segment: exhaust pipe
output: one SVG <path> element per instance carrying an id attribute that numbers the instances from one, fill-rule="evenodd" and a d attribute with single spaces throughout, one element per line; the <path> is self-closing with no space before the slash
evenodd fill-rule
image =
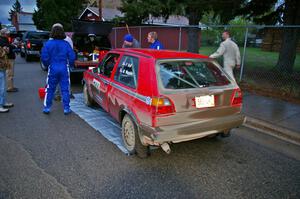
<path id="1" fill-rule="evenodd" d="M 171 151 L 170 147 L 168 143 L 163 143 L 161 146 L 162 150 L 164 151 L 168 154 L 172 153 L 171 152 Z"/>

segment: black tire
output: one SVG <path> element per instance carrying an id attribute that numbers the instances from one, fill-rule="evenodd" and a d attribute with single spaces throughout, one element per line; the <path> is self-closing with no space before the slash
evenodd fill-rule
<path id="1" fill-rule="evenodd" d="M 136 124 L 135 123 L 128 114 L 126 114 L 123 119 L 122 122 L 122 136 L 125 148 L 129 151 L 130 154 L 137 154 L 137 156 L 141 158 L 145 158 L 149 156 L 149 147 L 142 144 L 140 139 Z"/>
<path id="2" fill-rule="evenodd" d="M 41 60 L 40 59 L 40 64 L 41 68 L 43 71 L 47 71 L 48 69 L 48 67 L 47 67 L 43 64 Z"/>
<path id="3" fill-rule="evenodd" d="M 91 106 L 95 105 L 95 102 L 90 95 L 87 87 L 85 83 L 83 87 L 84 98 L 84 102 L 87 106 L 91 107 Z"/>
<path id="4" fill-rule="evenodd" d="M 29 62 L 31 61 L 31 57 L 26 53 L 25 54 L 25 59 L 28 63 Z"/>

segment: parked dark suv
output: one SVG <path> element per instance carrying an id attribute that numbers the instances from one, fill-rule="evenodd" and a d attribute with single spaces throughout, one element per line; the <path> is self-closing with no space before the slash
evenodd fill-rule
<path id="1" fill-rule="evenodd" d="M 21 50 L 21 57 L 25 57 L 26 61 L 28 61 L 33 57 L 40 57 L 40 53 L 44 42 L 48 40 L 49 38 L 49 32 L 45 31 L 29 31 L 25 33 L 24 34 L 22 39 L 23 43 Z"/>

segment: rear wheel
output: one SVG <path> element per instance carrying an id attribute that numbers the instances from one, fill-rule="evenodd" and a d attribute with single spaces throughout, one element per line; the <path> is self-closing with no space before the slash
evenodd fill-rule
<path id="1" fill-rule="evenodd" d="M 25 59 L 27 62 L 31 61 L 31 57 L 26 53 L 25 54 Z"/>
<path id="2" fill-rule="evenodd" d="M 122 136 L 124 144 L 126 148 L 129 152 L 131 154 L 137 154 L 140 158 L 144 158 L 148 157 L 149 153 L 149 147 L 142 144 L 140 139 L 136 125 L 129 115 L 126 114 L 123 119 L 122 122 Z"/>
<path id="3" fill-rule="evenodd" d="M 88 106 L 92 106 L 96 103 L 95 102 L 90 95 L 86 84 L 85 83 L 83 88 L 84 98 L 84 103 Z"/>

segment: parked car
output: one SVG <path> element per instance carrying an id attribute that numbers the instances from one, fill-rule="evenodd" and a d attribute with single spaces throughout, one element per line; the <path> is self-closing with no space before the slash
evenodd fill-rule
<path id="1" fill-rule="evenodd" d="M 42 47 L 44 42 L 48 40 L 49 38 L 49 32 L 45 31 L 27 31 L 29 32 L 25 32 L 22 39 L 23 43 L 21 50 L 21 57 L 25 57 L 26 61 L 31 61 L 29 60 L 33 57 L 40 57 Z"/>
<path id="2" fill-rule="evenodd" d="M 136 153 L 141 157 L 147 157 L 149 145 L 161 146 L 164 151 L 170 152 L 169 143 L 176 143 L 219 134 L 228 135 L 231 129 L 239 126 L 244 122 L 244 117 L 241 113 L 242 101 L 242 93 L 235 81 L 231 79 L 215 61 L 205 56 L 197 54 L 164 50 L 132 49 L 116 49 L 109 52 L 99 65 L 99 66 L 84 73 L 84 85 L 83 89 L 85 102 L 88 106 L 97 103 L 121 124 L 124 145 L 131 154 Z"/>

